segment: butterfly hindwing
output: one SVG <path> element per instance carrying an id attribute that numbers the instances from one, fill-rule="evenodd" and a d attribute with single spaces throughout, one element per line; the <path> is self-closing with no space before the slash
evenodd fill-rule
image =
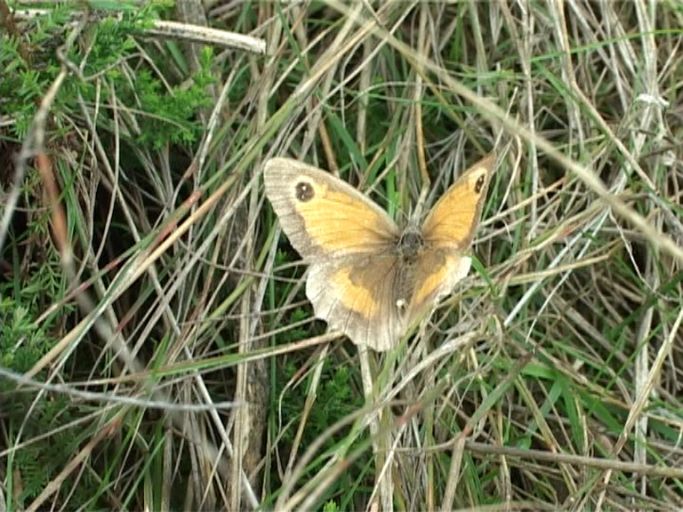
<path id="1" fill-rule="evenodd" d="M 332 263 L 313 263 L 310 267 L 306 287 L 306 295 L 313 305 L 316 317 L 326 319 L 330 327 L 335 328 L 346 334 L 355 344 L 368 346 L 380 352 L 392 348 L 405 330 L 405 318 L 395 306 L 395 284 L 399 270 L 397 259 L 390 254 L 383 255 L 353 255 L 337 260 Z"/>

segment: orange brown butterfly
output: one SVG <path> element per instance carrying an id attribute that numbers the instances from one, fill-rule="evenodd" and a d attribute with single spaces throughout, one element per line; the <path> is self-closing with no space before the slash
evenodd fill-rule
<path id="1" fill-rule="evenodd" d="M 450 293 L 456 283 L 468 273 L 472 261 L 466 254 L 477 226 L 495 162 L 494 155 L 489 155 L 466 170 L 429 211 L 420 227 L 411 222 L 401 230 L 383 209 L 345 182 L 320 169 L 289 158 L 274 158 L 266 161 L 264 175 L 266 193 L 285 233 L 293 246 L 309 265 L 306 284 L 306 294 L 313 306 L 315 315 L 346 335 L 356 344 L 370 347 L 377 351 L 385 351 L 396 346 L 409 327 L 432 307 L 439 298 Z"/>

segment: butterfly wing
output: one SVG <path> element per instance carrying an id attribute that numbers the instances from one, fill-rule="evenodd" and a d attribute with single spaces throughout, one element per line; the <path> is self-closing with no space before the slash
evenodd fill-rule
<path id="1" fill-rule="evenodd" d="M 293 246 L 302 256 L 313 262 L 359 253 L 370 254 L 379 252 L 392 246 L 399 235 L 398 228 L 385 211 L 348 184 L 326 172 L 309 165 L 287 158 L 273 158 L 266 162 L 264 174 L 265 190 L 283 229 Z"/>
<path id="2" fill-rule="evenodd" d="M 316 317 L 327 321 L 330 326 L 344 332 L 355 344 L 366 345 L 378 351 L 390 349 L 402 333 L 403 323 L 392 304 L 396 267 L 395 246 L 400 234 L 398 228 L 386 212 L 346 183 L 319 169 L 288 158 L 275 158 L 266 162 L 264 176 L 266 193 L 292 245 L 310 263 L 305 293 L 313 305 Z"/>
<path id="3" fill-rule="evenodd" d="M 428 309 L 432 306 L 442 297 L 449 294 L 456 284 L 467 275 L 471 266 L 471 257 L 456 254 L 449 250 L 438 249 L 426 250 L 417 263 L 414 275 L 415 276 L 412 296 L 406 320 L 407 325 L 411 324 L 426 313 Z"/>
<path id="4" fill-rule="evenodd" d="M 311 265 L 306 286 L 306 294 L 313 305 L 316 317 L 325 319 L 331 327 L 337 329 L 346 334 L 354 344 L 367 346 L 377 351 L 383 351 L 393 348 L 405 330 L 404 318 L 395 304 L 395 283 L 397 279 L 398 262 L 395 256 L 390 254 L 374 255 L 353 255 L 337 260 L 331 264 Z"/>
<path id="5" fill-rule="evenodd" d="M 456 182 L 450 187 L 433 207 L 423 223 L 422 233 L 426 244 L 435 247 L 452 249 L 457 251 L 466 249 L 472 241 L 473 235 L 478 224 L 486 193 L 494 167 L 495 159 L 494 155 L 489 155 L 472 166 L 460 176 Z"/>
<path id="6" fill-rule="evenodd" d="M 417 262 L 412 296 L 408 316 L 408 324 L 412 322 L 421 315 L 442 296 L 449 294 L 457 282 L 466 276 L 471 265 L 471 259 L 463 254 L 469 246 L 476 230 L 490 180 L 494 169 L 495 158 L 492 154 L 472 166 L 445 192 L 426 217 L 422 230 L 425 247 Z"/>

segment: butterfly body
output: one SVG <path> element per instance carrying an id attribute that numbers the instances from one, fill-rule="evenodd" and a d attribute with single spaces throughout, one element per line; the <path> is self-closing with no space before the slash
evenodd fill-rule
<path id="1" fill-rule="evenodd" d="M 345 182 L 317 168 L 286 158 L 273 158 L 266 163 L 264 176 L 266 193 L 291 243 L 309 265 L 306 287 L 306 294 L 313 305 L 316 317 L 326 320 L 330 326 L 343 332 L 356 344 L 369 346 L 380 351 L 394 347 L 411 324 L 441 296 L 450 292 L 456 282 L 466 275 L 470 266 L 470 259 L 462 254 L 470 244 L 492 168 L 493 158 L 489 157 L 472 167 L 442 197 L 432 209 L 420 229 L 412 224 L 401 231 L 384 210 Z"/>

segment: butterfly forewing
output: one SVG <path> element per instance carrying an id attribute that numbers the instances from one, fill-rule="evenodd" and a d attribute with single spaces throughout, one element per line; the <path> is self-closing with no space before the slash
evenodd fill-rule
<path id="1" fill-rule="evenodd" d="M 430 211 L 424 222 L 422 230 L 423 237 L 426 243 L 439 247 L 447 247 L 458 250 L 467 248 L 471 242 L 476 229 L 495 161 L 494 156 L 488 156 L 472 166 L 460 176 L 456 183 L 449 188 Z"/>
<path id="2" fill-rule="evenodd" d="M 386 212 L 352 187 L 330 174 L 295 160 L 284 158 L 273 158 L 266 163 L 264 176 L 266 193 L 285 233 L 296 250 L 305 258 L 317 257 L 334 258 L 356 253 L 375 253 L 391 247 L 398 235 L 398 228 Z"/>

